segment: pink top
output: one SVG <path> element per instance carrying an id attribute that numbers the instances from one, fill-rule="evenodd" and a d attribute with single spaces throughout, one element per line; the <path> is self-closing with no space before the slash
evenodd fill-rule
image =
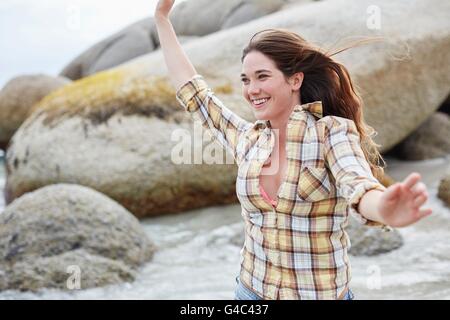
<path id="1" fill-rule="evenodd" d="M 262 186 L 263 185 L 259 185 L 260 192 L 265 200 L 274 207 L 277 205 L 277 201 L 276 200 L 272 200 L 265 191 Z"/>

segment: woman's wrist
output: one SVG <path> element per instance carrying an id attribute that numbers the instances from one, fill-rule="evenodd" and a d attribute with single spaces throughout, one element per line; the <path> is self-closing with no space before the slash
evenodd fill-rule
<path id="1" fill-rule="evenodd" d="M 375 189 L 374 190 L 370 190 L 364 194 L 359 204 L 358 209 L 362 216 L 369 220 L 374 221 L 385 224 L 384 218 L 379 209 L 380 200 L 383 195 L 383 191 Z"/>

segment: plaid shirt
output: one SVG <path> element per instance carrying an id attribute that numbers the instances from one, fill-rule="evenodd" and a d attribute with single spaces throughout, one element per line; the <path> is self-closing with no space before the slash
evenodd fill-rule
<path id="1" fill-rule="evenodd" d="M 351 245 L 348 235 L 344 230 L 348 223 L 349 212 L 361 223 L 370 226 L 377 226 L 389 230 L 387 226 L 364 218 L 357 210 L 359 201 L 368 190 L 377 189 L 382 191 L 386 189 L 372 174 L 361 148 L 359 134 L 352 120 L 335 116 L 323 117 L 321 101 L 295 106 L 288 121 L 286 149 L 288 162 L 286 175 L 278 191 L 276 207 L 264 200 L 259 190 L 259 176 L 263 165 L 269 157 L 274 146 L 275 137 L 269 121 L 259 120 L 253 123 L 244 120 L 224 106 L 209 87 L 201 75 L 196 75 L 177 90 L 177 99 L 233 156 L 238 167 L 236 190 L 242 209 L 241 214 L 245 223 L 245 242 L 241 252 L 240 262 L 241 266 L 240 277 L 242 283 L 264 299 L 337 299 L 348 286 L 351 276 L 351 268 L 347 253 Z"/>

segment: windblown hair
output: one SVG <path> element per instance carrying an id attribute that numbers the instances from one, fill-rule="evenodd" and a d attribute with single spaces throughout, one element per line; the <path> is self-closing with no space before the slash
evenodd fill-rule
<path id="1" fill-rule="evenodd" d="M 361 147 L 375 177 L 380 180 L 384 173 L 385 162 L 378 150 L 379 145 L 375 143 L 372 138 L 378 133 L 372 127 L 365 123 L 363 115 L 363 101 L 355 87 L 345 66 L 333 60 L 332 56 L 355 46 L 353 45 L 340 49 L 332 53 L 326 52 L 318 46 L 308 42 L 296 33 L 283 29 L 268 29 L 256 33 L 251 39 L 248 45 L 244 48 L 241 60 L 242 62 L 248 53 L 255 51 L 260 52 L 272 60 L 287 79 L 299 71 L 305 75 L 300 91 L 300 100 L 302 104 L 318 101 L 322 101 L 323 111 L 323 116 L 332 115 L 342 117 L 353 120 L 360 135 Z M 357 43 L 366 43 L 376 39 L 367 38 Z"/>

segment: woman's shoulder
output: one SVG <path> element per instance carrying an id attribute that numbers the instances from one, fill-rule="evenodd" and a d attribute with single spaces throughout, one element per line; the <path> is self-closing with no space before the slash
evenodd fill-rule
<path id="1" fill-rule="evenodd" d="M 327 115 L 317 121 L 317 124 L 322 127 L 327 131 L 336 130 L 355 130 L 356 126 L 354 121 L 350 119 L 338 116 L 332 115 Z"/>

